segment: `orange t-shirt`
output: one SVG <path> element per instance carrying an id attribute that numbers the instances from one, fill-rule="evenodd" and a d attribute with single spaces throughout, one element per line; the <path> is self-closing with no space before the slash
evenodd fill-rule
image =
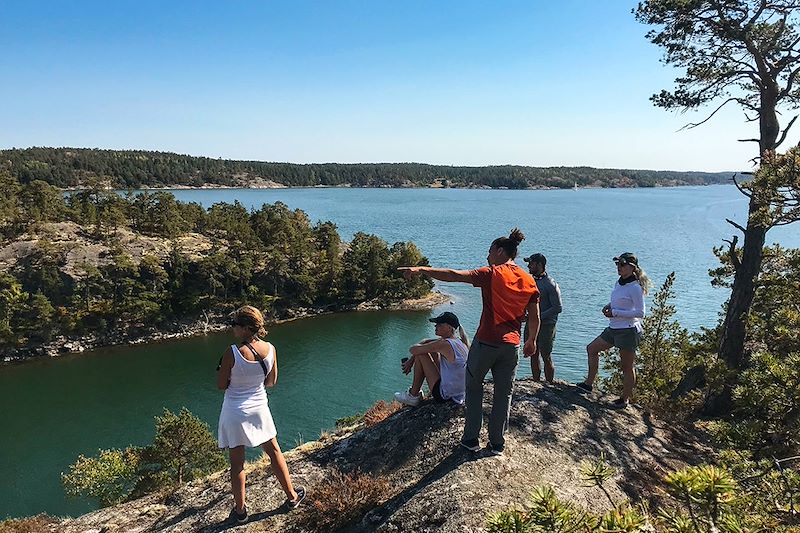
<path id="1" fill-rule="evenodd" d="M 520 330 L 526 309 L 531 300 L 538 301 L 539 291 L 532 276 L 513 262 L 509 262 L 500 265 L 483 267 L 469 271 L 471 282 L 475 287 L 480 287 L 482 292 L 483 308 L 478 329 L 475 336 L 479 340 L 489 343 L 507 343 L 516 345 L 520 344 Z"/>

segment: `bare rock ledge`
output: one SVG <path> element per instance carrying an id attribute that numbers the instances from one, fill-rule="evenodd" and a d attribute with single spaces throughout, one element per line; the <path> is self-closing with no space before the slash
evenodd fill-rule
<path id="1" fill-rule="evenodd" d="M 478 458 L 457 446 L 463 426 L 463 407 L 426 402 L 415 408 L 405 408 L 373 427 L 335 435 L 299 447 L 286 454 L 294 482 L 307 486 L 309 495 L 303 507 L 286 514 L 279 509 L 285 498 L 264 460 L 249 465 L 247 493 L 250 521 L 242 525 L 225 522 L 232 505 L 226 471 L 186 485 L 169 495 L 153 495 L 55 524 L 52 531 L 69 532 L 217 532 L 221 531 L 258 532 L 316 531 L 298 524 L 313 500 L 314 492 L 332 471 L 359 472 L 387 478 L 392 490 L 388 499 L 340 531 L 361 532 L 483 532 L 487 514 L 527 502 L 531 490 L 538 485 L 551 485 L 559 496 L 590 510 L 603 511 L 609 504 L 599 489 L 585 486 L 580 473 L 581 461 L 596 459 L 602 452 L 616 473 L 607 486 L 614 500 L 645 499 L 657 508 L 660 494 L 655 487 L 666 471 L 703 461 L 711 453 L 692 436 L 656 420 L 637 408 L 619 412 L 604 408 L 602 399 L 582 396 L 567 384 L 545 385 L 522 379 L 516 383 L 504 457 Z M 485 386 L 484 411 L 488 415 L 491 385 Z"/>

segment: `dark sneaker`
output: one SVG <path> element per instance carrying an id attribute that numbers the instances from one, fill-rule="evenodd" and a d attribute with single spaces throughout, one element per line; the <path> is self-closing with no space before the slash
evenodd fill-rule
<path id="1" fill-rule="evenodd" d="M 575 386 L 578 390 L 578 392 L 584 393 L 588 392 L 592 392 L 593 388 L 593 386 L 588 384 L 584 382 L 580 382 L 575 385 Z"/>
<path id="2" fill-rule="evenodd" d="M 246 506 L 241 513 L 237 511 L 235 505 L 228 518 L 234 520 L 237 522 L 242 523 L 246 522 L 248 518 L 248 514 Z"/>
<path id="3" fill-rule="evenodd" d="M 484 448 L 484 453 L 488 456 L 501 457 L 505 454 L 502 447 L 496 447 L 490 444 Z"/>
<path id="4" fill-rule="evenodd" d="M 609 407 L 613 409 L 624 409 L 628 407 L 629 406 L 629 402 L 628 401 L 621 398 L 617 398 L 619 399 L 615 400 L 609 404 Z"/>
<path id="5" fill-rule="evenodd" d="M 306 490 L 304 486 L 298 486 L 295 490 L 297 497 L 293 500 L 287 499 L 284 505 L 287 511 L 296 509 L 305 498 L 306 496 Z"/>
<path id="6" fill-rule="evenodd" d="M 478 452 L 481 450 L 478 439 L 466 440 L 466 442 L 463 438 L 460 442 L 460 446 L 472 452 Z"/>

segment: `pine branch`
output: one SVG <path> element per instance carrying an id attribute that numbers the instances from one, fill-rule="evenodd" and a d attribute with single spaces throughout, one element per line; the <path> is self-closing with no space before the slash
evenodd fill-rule
<path id="1" fill-rule="evenodd" d="M 725 220 L 730 224 L 744 233 L 746 233 L 746 229 L 742 226 L 739 224 L 735 222 L 730 219 L 726 218 Z"/>
<path id="2" fill-rule="evenodd" d="M 736 174 L 734 174 L 731 178 L 732 181 L 739 191 L 740 192 L 744 195 L 749 198 L 753 195 L 752 194 L 744 189 L 740 186 L 736 179 Z"/>

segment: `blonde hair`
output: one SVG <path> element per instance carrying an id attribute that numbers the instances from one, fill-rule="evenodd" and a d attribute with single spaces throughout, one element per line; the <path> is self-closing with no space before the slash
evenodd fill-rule
<path id="1" fill-rule="evenodd" d="M 459 336 L 461 340 L 466 346 L 468 348 L 470 348 L 470 342 L 466 334 L 466 332 L 462 325 L 460 325 L 457 329 Z"/>
<path id="2" fill-rule="evenodd" d="M 456 338 L 456 333 L 461 341 L 468 349 L 470 346 L 470 342 L 468 338 L 465 330 L 461 324 L 456 328 L 449 324 L 447 324 L 452 330 L 452 338 Z M 449 337 L 442 337 L 445 338 L 451 338 Z"/>
<path id="3" fill-rule="evenodd" d="M 266 336 L 267 332 L 263 315 L 260 310 L 252 306 L 247 305 L 239 308 L 232 313 L 232 317 L 239 325 L 252 331 L 255 336 L 261 337 Z"/>
<path id="4" fill-rule="evenodd" d="M 643 269 L 637 265 L 633 265 L 634 267 L 634 273 L 637 278 L 638 282 L 642 288 L 645 295 L 647 294 L 651 286 L 651 280 Z"/>

